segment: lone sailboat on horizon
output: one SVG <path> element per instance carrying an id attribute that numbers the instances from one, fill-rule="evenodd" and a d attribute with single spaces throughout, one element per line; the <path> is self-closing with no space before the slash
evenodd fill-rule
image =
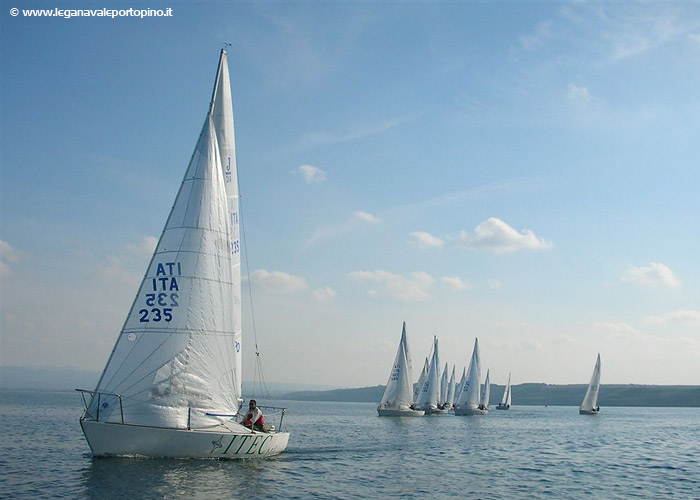
<path id="1" fill-rule="evenodd" d="M 600 354 L 598 354 L 593 373 L 584 398 L 579 410 L 579 414 L 592 415 L 596 415 L 599 413 L 600 409 L 597 403 L 598 395 L 600 387 L 601 365 Z"/>
<path id="2" fill-rule="evenodd" d="M 224 458 L 259 458 L 283 452 L 287 445 L 290 433 L 266 426 L 261 430 L 248 428 L 237 421 L 242 400 L 241 323 L 241 286 L 238 183 L 235 155 L 233 112 L 226 51 L 221 50 L 212 99 L 198 141 L 159 241 L 124 324 L 95 390 L 81 390 L 86 408 L 79 422 L 94 456 L 124 456 Z"/>

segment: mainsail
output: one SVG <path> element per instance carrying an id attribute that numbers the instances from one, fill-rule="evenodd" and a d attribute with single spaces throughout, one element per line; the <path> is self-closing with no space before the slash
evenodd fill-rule
<path id="1" fill-rule="evenodd" d="M 88 414 L 99 415 L 99 420 L 171 428 L 201 428 L 219 423 L 223 415 L 235 415 L 241 393 L 241 375 L 240 248 L 238 232 L 238 195 L 226 53 L 222 51 L 213 100 L 192 157 L 158 244 L 117 341 L 95 391 L 102 395 L 93 398 L 88 409 Z"/>

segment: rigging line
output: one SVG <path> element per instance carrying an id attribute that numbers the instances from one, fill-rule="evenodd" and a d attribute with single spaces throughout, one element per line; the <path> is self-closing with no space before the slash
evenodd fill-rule
<path id="1" fill-rule="evenodd" d="M 243 216 L 242 197 L 240 194 L 240 181 L 237 179 L 239 183 L 239 205 L 241 233 L 243 244 L 246 274 L 248 281 L 248 292 L 251 311 L 251 320 L 254 338 L 256 363 L 256 376 L 260 375 L 260 381 L 261 393 L 264 390 L 263 396 L 269 397 L 269 394 L 262 370 L 262 364 L 260 360 L 260 355 L 258 343 L 252 289 L 252 283 L 250 277 L 250 269 L 248 257 L 247 242 L 245 227 L 245 217 Z M 253 392 L 255 389 L 255 385 L 256 381 L 254 379 L 253 384 Z"/>
<path id="2" fill-rule="evenodd" d="M 241 233 L 243 244 L 246 274 L 248 281 L 249 301 L 251 309 L 251 317 L 252 327 L 254 335 L 255 351 L 256 356 L 259 357 L 259 353 L 257 337 L 257 331 L 256 327 L 255 316 L 252 293 L 252 283 L 250 277 L 250 269 L 248 257 L 247 242 L 243 212 L 242 202 L 242 198 L 239 193 L 239 211 L 241 215 L 240 219 Z"/>

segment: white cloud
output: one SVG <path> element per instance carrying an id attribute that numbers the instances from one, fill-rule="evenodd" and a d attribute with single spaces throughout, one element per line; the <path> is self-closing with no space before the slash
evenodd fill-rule
<path id="1" fill-rule="evenodd" d="M 551 21 L 544 21 L 537 24 L 535 29 L 535 33 L 531 35 L 522 35 L 520 38 L 520 43 L 522 48 L 527 51 L 534 50 L 543 45 L 553 34 L 551 29 L 552 25 Z"/>
<path id="2" fill-rule="evenodd" d="M 552 247 L 552 243 L 536 236 L 531 230 L 525 229 L 518 231 L 503 221 L 495 217 L 491 217 L 477 226 L 473 235 L 472 235 L 463 230 L 455 240 L 459 246 L 467 249 L 491 251 L 498 253 L 505 253 L 528 249 L 546 249 Z"/>
<path id="3" fill-rule="evenodd" d="M 635 267 L 629 268 L 621 280 L 639 286 L 655 288 L 663 287 L 670 288 L 678 288 L 682 285 L 670 268 L 661 263 L 656 263 L 652 262 L 649 266 Z"/>
<path id="4" fill-rule="evenodd" d="M 654 316 L 649 316 L 644 318 L 644 322 L 651 324 L 656 324 L 681 323 L 693 325 L 700 325 L 700 310 L 679 310 L 664 315 Z"/>
<path id="5" fill-rule="evenodd" d="M 593 99 L 587 87 L 579 86 L 573 84 L 569 84 L 566 96 L 572 101 L 578 103 L 585 104 L 589 103 Z"/>
<path id="6" fill-rule="evenodd" d="M 21 253 L 14 249 L 10 244 L 3 240 L 0 240 L 0 276 L 3 277 L 9 276 L 11 273 L 11 268 L 10 264 L 15 264 L 21 260 Z"/>
<path id="7" fill-rule="evenodd" d="M 494 290 L 499 290 L 502 288 L 502 284 L 499 280 L 493 279 L 486 279 L 484 283 L 487 288 Z"/>
<path id="8" fill-rule="evenodd" d="M 328 287 L 324 287 L 313 291 L 312 296 L 318 301 L 322 303 L 333 303 L 337 294 L 332 288 Z"/>
<path id="9" fill-rule="evenodd" d="M 309 184 L 320 183 L 326 180 L 326 173 L 321 169 L 317 167 L 310 165 L 302 165 L 297 168 L 297 170 L 303 177 L 306 183 Z"/>
<path id="10" fill-rule="evenodd" d="M 381 134 L 393 128 L 415 119 L 415 116 L 405 116 L 403 117 L 391 118 L 379 123 L 358 126 L 353 129 L 346 130 L 342 132 L 318 132 L 307 134 L 302 137 L 298 148 L 303 150 L 331 144 L 335 144 L 358 140 L 367 137 Z"/>
<path id="11" fill-rule="evenodd" d="M 139 244 L 128 245 L 125 247 L 128 252 L 136 256 L 148 256 L 152 255 L 156 248 L 158 242 L 158 238 L 151 236 L 145 236 Z"/>
<path id="12" fill-rule="evenodd" d="M 411 232 L 410 235 L 414 240 L 414 242 L 418 247 L 422 249 L 435 248 L 441 248 L 444 244 L 443 240 L 434 236 L 429 233 L 425 232 Z"/>
<path id="13" fill-rule="evenodd" d="M 446 276 L 441 278 L 442 283 L 454 290 L 461 291 L 471 287 L 466 283 L 459 277 L 448 277 Z"/>
<path id="14" fill-rule="evenodd" d="M 376 225 L 382 222 L 381 219 L 367 212 L 361 211 L 355 211 L 345 222 L 332 226 L 326 226 L 317 228 L 313 235 L 305 242 L 304 246 L 307 247 L 322 239 L 337 236 L 351 232 L 367 225 Z"/>
<path id="15" fill-rule="evenodd" d="M 407 276 L 404 276 L 381 270 L 373 271 L 357 271 L 349 273 L 348 277 L 356 281 L 375 283 L 382 287 L 382 291 L 374 290 L 369 290 L 368 295 L 373 296 L 386 295 L 407 302 L 424 301 L 431 298 L 430 290 L 436 280 L 426 272 L 414 272 Z"/>
<path id="16" fill-rule="evenodd" d="M 381 219 L 367 212 L 361 211 L 357 211 L 353 213 L 353 218 L 360 221 L 366 222 L 372 224 L 376 224 L 381 222 Z"/>
<path id="17" fill-rule="evenodd" d="M 252 283 L 266 290 L 282 293 L 289 293 L 296 292 L 308 289 L 308 286 L 303 277 L 294 276 L 284 272 L 276 271 L 269 272 L 265 270 L 255 270 L 250 277 Z"/>
<path id="18" fill-rule="evenodd" d="M 14 249 L 10 244 L 3 240 L 0 240 L 0 258 L 4 261 L 12 263 L 18 263 L 21 257 L 21 253 Z"/>

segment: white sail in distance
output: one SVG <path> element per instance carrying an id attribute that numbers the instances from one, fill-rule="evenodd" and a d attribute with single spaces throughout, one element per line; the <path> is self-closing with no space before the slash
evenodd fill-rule
<path id="1" fill-rule="evenodd" d="M 488 369 L 485 380 L 480 396 L 480 404 L 483 408 L 488 409 L 490 397 L 490 372 Z"/>
<path id="2" fill-rule="evenodd" d="M 439 404 L 443 405 L 446 403 L 448 395 L 448 386 L 449 382 L 448 373 L 448 364 L 445 362 L 445 366 L 442 372 L 442 375 L 440 379 L 440 387 Z"/>
<path id="3" fill-rule="evenodd" d="M 414 388 L 413 394 L 414 392 L 413 402 L 417 402 L 422 389 L 423 385 L 428 374 L 429 364 L 428 358 L 425 358 L 424 365 L 418 380 Z"/>
<path id="4" fill-rule="evenodd" d="M 586 393 L 582 403 L 580 409 L 586 411 L 590 411 L 597 408 L 597 402 L 600 385 L 601 365 L 600 354 L 598 354 L 597 359 L 591 379 Z"/>
<path id="5" fill-rule="evenodd" d="M 408 356 L 406 327 L 404 322 L 402 330 L 402 333 L 394 363 L 379 408 L 402 410 L 408 410 L 413 401 L 412 378 L 408 361 Z"/>
<path id="6" fill-rule="evenodd" d="M 456 386 L 455 377 L 455 367 L 454 364 L 452 370 L 448 386 L 447 396 L 445 402 L 448 409 L 452 407 L 454 403 Z"/>
<path id="7" fill-rule="evenodd" d="M 503 406 L 510 406 L 511 404 L 511 375 L 509 372 L 509 376 L 508 381 L 503 394 L 500 405 Z"/>
<path id="8" fill-rule="evenodd" d="M 432 356 L 427 375 L 420 393 L 416 402 L 416 406 L 425 410 L 435 409 L 438 407 L 440 390 L 439 383 L 439 363 L 438 342 L 437 337 L 434 337 L 434 344 Z"/>
<path id="9" fill-rule="evenodd" d="M 467 371 L 467 377 L 463 385 L 457 400 L 454 406 L 467 409 L 477 409 L 480 403 L 480 365 L 478 340 L 476 338 L 471 359 Z"/>

